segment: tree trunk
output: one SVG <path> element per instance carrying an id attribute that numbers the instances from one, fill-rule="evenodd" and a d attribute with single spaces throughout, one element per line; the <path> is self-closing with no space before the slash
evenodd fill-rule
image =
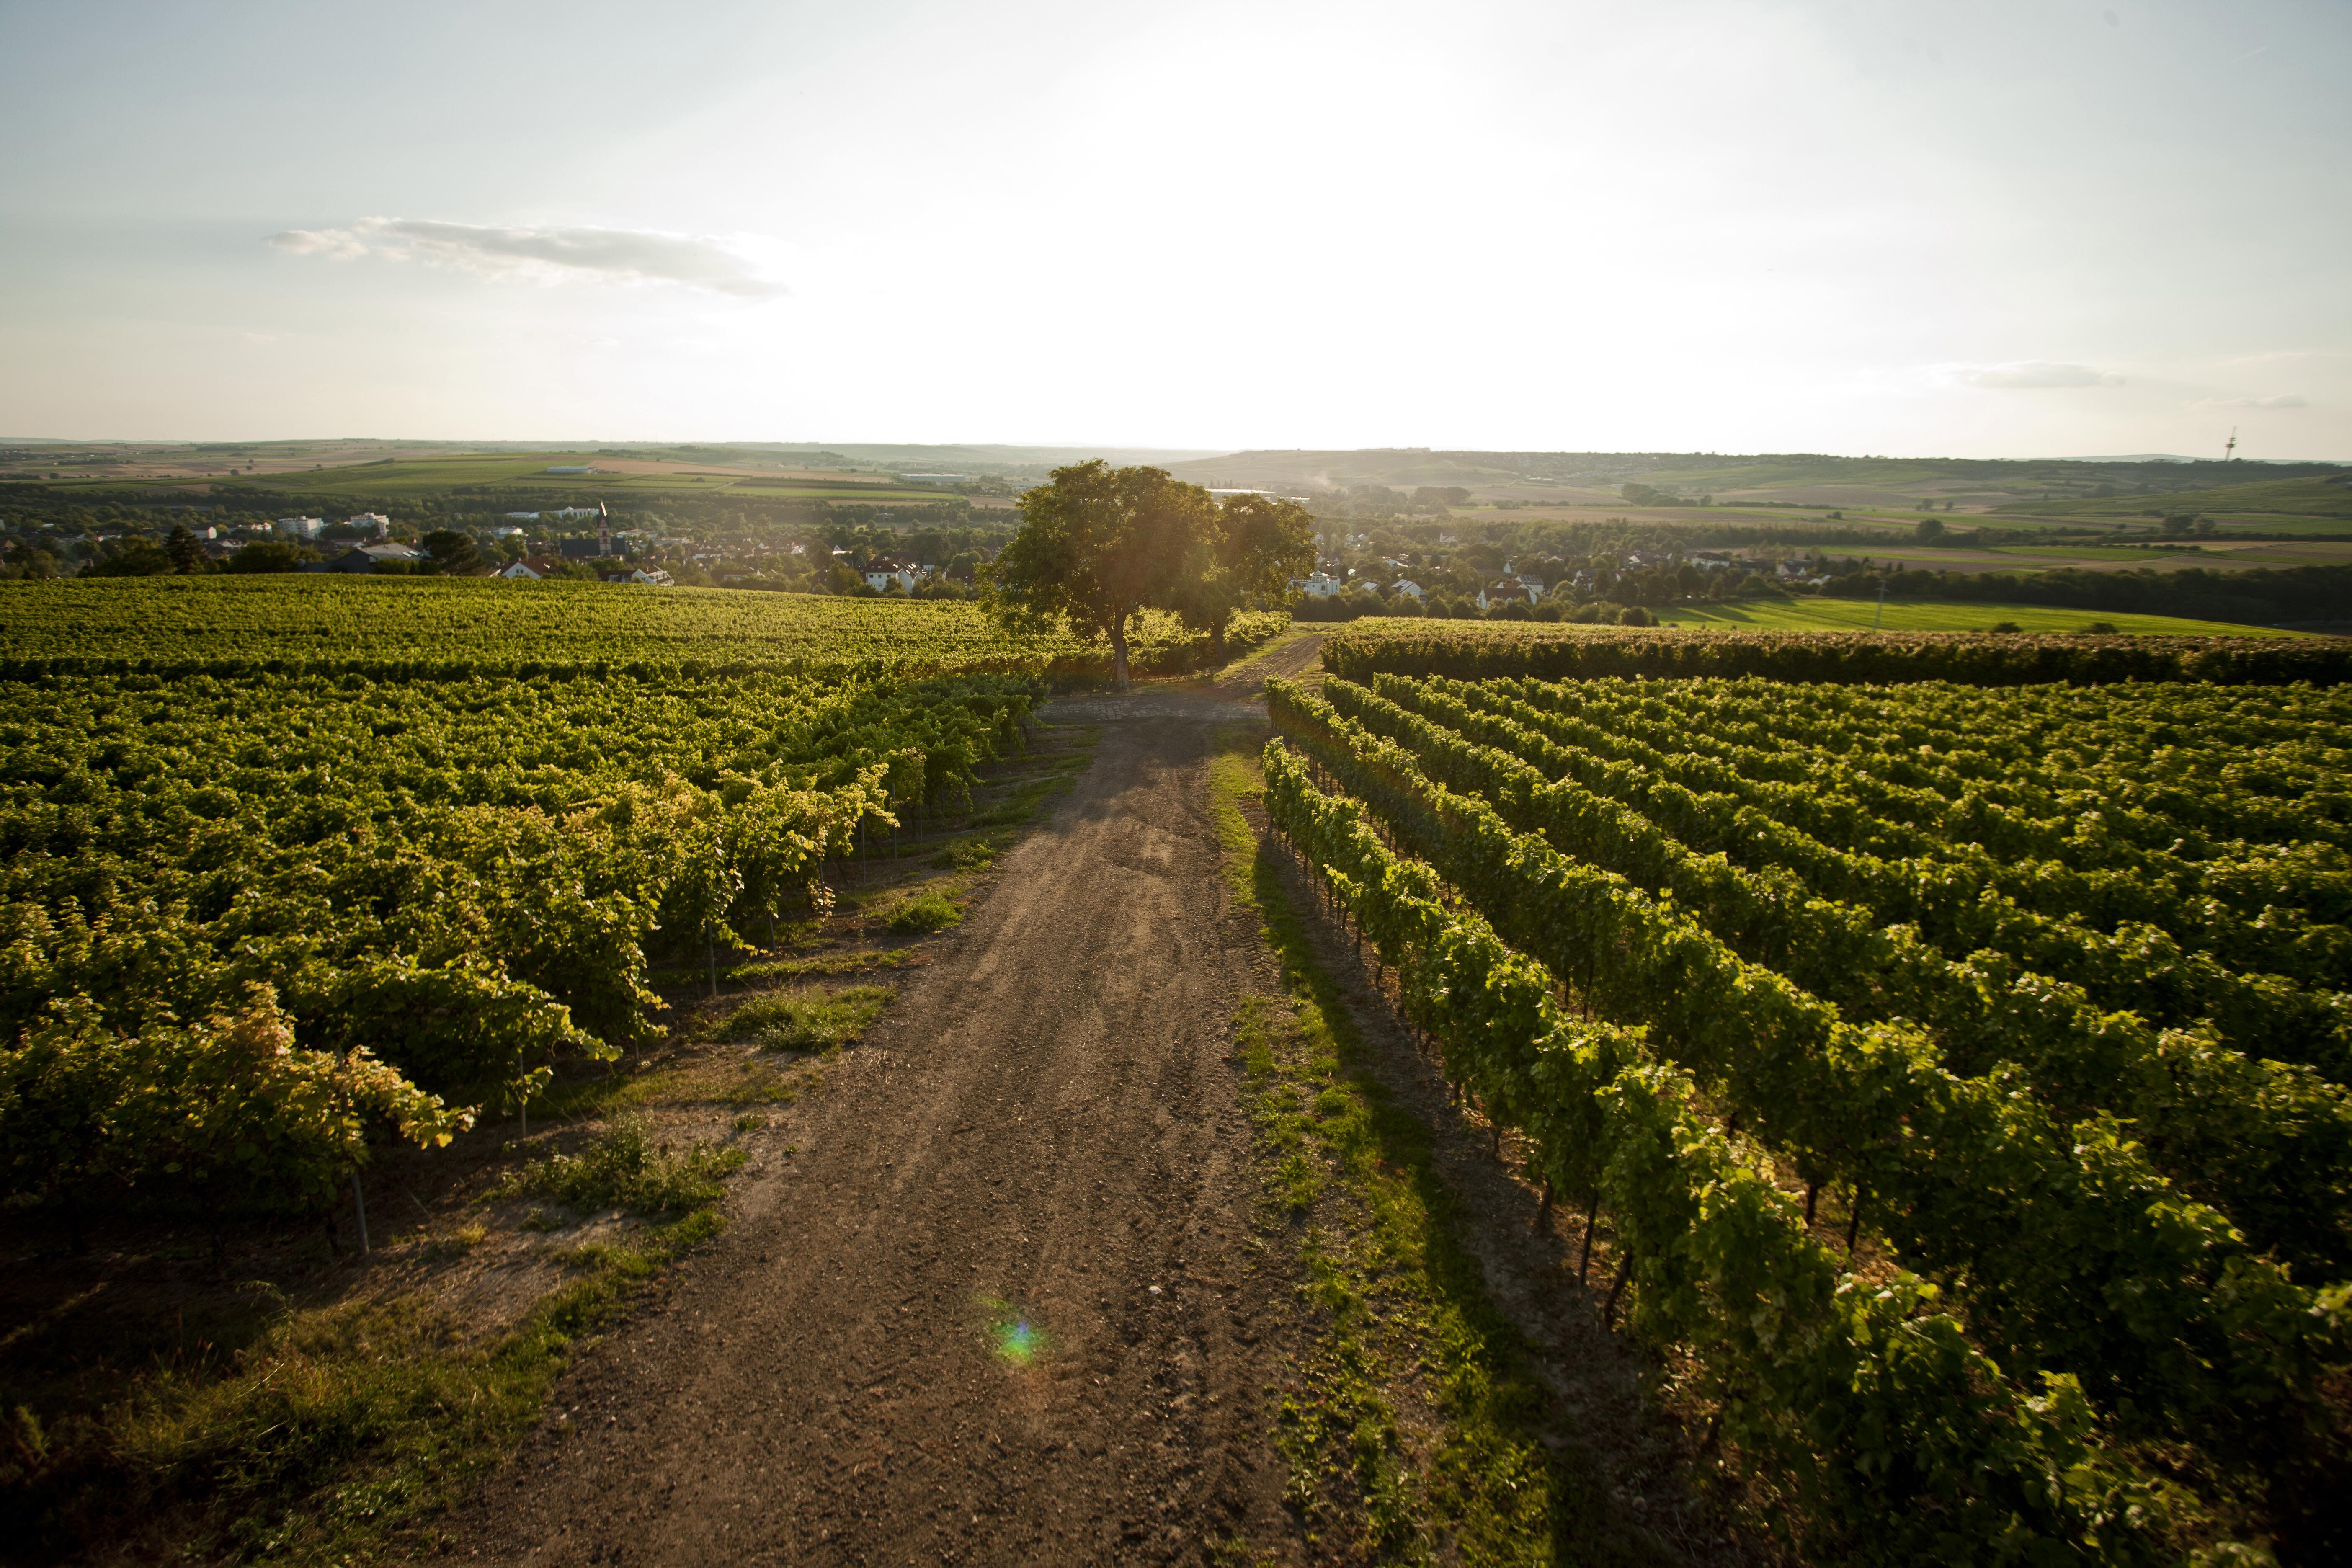
<path id="1" fill-rule="evenodd" d="M 1129 689 L 1129 652 L 1125 628 L 1125 616 L 1121 615 L 1111 621 L 1108 628 L 1108 636 L 1113 654 L 1113 668 L 1115 689 L 1123 694 Z"/>
<path id="2" fill-rule="evenodd" d="M 1621 1295 L 1629 1279 L 1633 1262 L 1630 1247 L 1622 1256 L 1618 1272 L 1604 1306 L 1604 1330 L 1613 1329 L 1614 1315 Z"/>

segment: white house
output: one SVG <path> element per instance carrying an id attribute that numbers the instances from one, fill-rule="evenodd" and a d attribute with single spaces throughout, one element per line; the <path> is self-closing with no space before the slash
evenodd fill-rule
<path id="1" fill-rule="evenodd" d="M 347 525 L 360 531 L 362 536 L 382 539 L 388 534 L 390 521 L 387 515 L 370 512 L 352 515 L 345 520 Z"/>
<path id="2" fill-rule="evenodd" d="M 885 558 L 870 563 L 863 574 L 867 585 L 878 592 L 887 592 L 896 588 L 910 593 L 921 579 L 923 570 L 919 566 Z"/>
<path id="3" fill-rule="evenodd" d="M 657 568 L 637 568 L 605 574 L 603 580 L 609 584 L 626 584 L 650 585 L 673 585 L 673 579 L 667 571 Z"/>
<path id="4" fill-rule="evenodd" d="M 322 519 L 304 516 L 277 519 L 272 526 L 279 536 L 315 540 L 326 525 Z"/>
<path id="5" fill-rule="evenodd" d="M 505 514 L 508 519 L 530 521 L 538 521 L 542 514 L 538 511 L 510 511 Z"/>
<path id="6" fill-rule="evenodd" d="M 1399 578 L 1393 585 L 1394 593 L 1411 597 L 1417 603 L 1424 601 L 1425 595 L 1424 591 L 1421 585 L 1407 579 Z"/>
<path id="7" fill-rule="evenodd" d="M 1328 597 L 1342 592 L 1346 585 L 1344 579 L 1319 570 L 1306 578 L 1300 585 L 1308 595 L 1318 597 Z"/>
<path id="8" fill-rule="evenodd" d="M 1497 580 L 1482 590 L 1477 601 L 1481 610 L 1515 597 L 1530 604 L 1536 603 L 1540 595 L 1540 588 L 1531 588 L 1524 582 L 1517 578 Z"/>

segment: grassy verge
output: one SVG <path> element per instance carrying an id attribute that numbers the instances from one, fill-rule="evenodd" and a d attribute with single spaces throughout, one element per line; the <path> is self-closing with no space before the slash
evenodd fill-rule
<path id="1" fill-rule="evenodd" d="M 1226 680 L 1237 676 L 1253 665 L 1305 637 L 1315 635 L 1327 628 L 1325 625 L 1296 622 L 1276 636 L 1232 659 L 1219 668 L 1201 672 L 1194 679 L 1212 683 Z"/>
<path id="2" fill-rule="evenodd" d="M 896 994 L 884 987 L 866 985 L 827 991 L 821 988 L 755 997 L 739 1006 L 716 1026 L 725 1038 L 750 1042 L 766 1050 L 804 1053 L 829 1051 L 855 1042 L 880 1016 Z"/>
<path id="3" fill-rule="evenodd" d="M 1254 728 L 1235 726 L 1222 736 L 1211 770 L 1212 808 L 1235 894 L 1259 915 L 1265 938 L 1284 966 L 1281 993 L 1244 998 L 1235 1034 L 1267 1171 L 1263 1223 L 1287 1236 L 1301 1260 L 1319 1330 L 1279 1397 L 1274 1441 L 1288 1469 L 1286 1491 L 1315 1552 L 1380 1563 L 1620 1563 L 1661 1562 L 1663 1553 L 1637 1531 L 1616 1523 L 1606 1483 L 1559 1431 L 1517 1329 L 1488 1300 L 1480 1264 L 1461 1240 L 1465 1215 L 1435 1170 L 1431 1130 L 1392 1101 L 1287 895 L 1276 851 L 1259 844 L 1243 807 L 1258 785 Z"/>
<path id="4" fill-rule="evenodd" d="M 167 1343 L 90 1343 L 62 1377 L 121 1389 L 112 1400 L 68 1402 L 74 1412 L 43 1428 L 24 1402 L 13 1406 L 0 1481 L 0 1516 L 9 1561 L 51 1560 L 83 1552 L 157 1561 L 236 1563 L 261 1558 L 333 1563 L 370 1561 L 466 1494 L 519 1443 L 543 1411 L 549 1391 L 579 1340 L 612 1320 L 677 1259 L 719 1231 L 716 1184 L 667 1224 L 635 1235 L 628 1245 L 577 1249 L 569 1257 L 575 1276 L 541 1298 L 512 1329 L 482 1341 L 454 1317 L 415 1296 L 298 1309 L 267 1288 L 243 1324 L 206 1324 Z M 464 1228 L 441 1245 L 467 1246 Z"/>

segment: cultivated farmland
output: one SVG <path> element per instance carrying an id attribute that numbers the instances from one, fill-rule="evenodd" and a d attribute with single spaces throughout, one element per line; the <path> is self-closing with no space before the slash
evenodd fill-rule
<path id="1" fill-rule="evenodd" d="M 1923 679 L 1938 657 L 1918 647 L 1912 684 L 1840 683 L 1822 647 L 1789 648 L 1810 681 L 1411 677 L 1429 658 L 1361 635 L 1319 695 L 1276 683 L 1268 816 L 1357 931 L 1378 984 L 1500 1137 L 1507 1131 L 1580 1241 L 1580 1279 L 1606 1280 L 1604 1310 L 1654 1343 L 1714 1436 L 1793 1489 L 1812 1548 L 1907 1560 L 1998 1537 L 2105 1561 L 2169 1556 L 2218 1531 L 2271 1536 L 2307 1561 L 2330 1556 L 2344 1527 L 2329 1483 L 2347 1436 L 2328 1389 L 2352 1358 L 2341 1315 L 2352 1267 L 2352 1026 L 2346 688 L 2099 683 L 2095 661 L 2048 657 L 2075 684 L 2001 686 L 1948 656 L 1969 687 Z"/>

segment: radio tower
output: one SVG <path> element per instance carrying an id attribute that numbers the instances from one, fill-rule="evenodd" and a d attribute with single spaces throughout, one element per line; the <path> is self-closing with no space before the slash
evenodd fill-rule
<path id="1" fill-rule="evenodd" d="M 2238 444 L 2237 439 L 2236 429 L 2234 426 L 2225 446 L 2224 462 L 2233 460 L 2234 447 Z"/>

